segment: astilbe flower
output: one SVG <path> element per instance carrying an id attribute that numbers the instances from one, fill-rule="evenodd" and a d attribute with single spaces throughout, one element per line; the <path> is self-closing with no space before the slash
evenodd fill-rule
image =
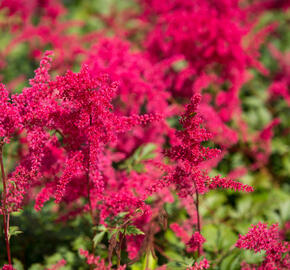
<path id="1" fill-rule="evenodd" d="M 289 9 L 290 6 L 289 1 L 285 0 L 267 0 L 265 1 L 255 1 L 248 9 L 249 12 L 256 15 L 258 12 L 258 14 L 268 10 L 273 10 L 282 9 L 286 10 Z"/>
<path id="2" fill-rule="evenodd" d="M 191 240 L 190 236 L 180 225 L 176 223 L 172 223 L 171 225 L 170 223 L 170 228 L 173 230 L 177 237 L 178 237 L 183 241 L 181 242 L 187 243 Z"/>
<path id="3" fill-rule="evenodd" d="M 22 201 L 32 183 L 38 178 L 39 168 L 41 165 L 45 151 L 47 150 L 47 146 L 55 139 L 46 132 L 42 124 L 47 120 L 48 103 L 44 101 L 42 107 L 37 106 L 35 101 L 44 98 L 45 94 L 47 94 L 45 81 L 49 80 L 49 76 L 46 70 L 50 67 L 49 60 L 50 51 L 44 57 L 41 62 L 40 68 L 36 70 L 34 79 L 30 80 L 31 87 L 24 89 L 23 93 L 18 95 L 12 95 L 11 100 L 7 106 L 8 93 L 4 94 L 6 89 L 2 86 L 1 87 L 2 92 L 4 95 L 0 106 L 4 106 L 6 111 L 5 116 L 1 122 L 6 131 L 5 136 L 10 136 L 17 131 L 19 136 L 26 136 L 27 149 L 26 153 L 22 153 L 20 161 L 13 172 L 8 175 L 7 186 L 7 194 L 6 198 L 8 211 L 16 211 L 21 208 Z"/>
<path id="4" fill-rule="evenodd" d="M 259 131 L 254 134 L 249 133 L 246 129 L 247 137 L 246 135 L 244 141 L 250 144 L 251 143 L 250 147 L 245 147 L 244 152 L 245 150 L 245 154 L 249 156 L 254 162 L 251 164 L 250 169 L 255 170 L 264 166 L 268 163 L 272 148 L 272 139 L 274 135 L 274 128 L 281 123 L 279 118 L 275 118 L 260 131 Z"/>
<path id="5" fill-rule="evenodd" d="M 251 30 L 252 24 L 247 17 L 247 12 L 240 7 L 238 0 L 226 0 L 212 1 L 208 0 L 194 1 L 179 0 L 174 1 L 141 0 L 144 7 L 143 19 L 151 26 L 149 33 L 145 42 L 145 47 L 149 50 L 149 55 L 153 61 L 158 61 L 170 58 L 177 58 L 186 60 L 187 66 L 179 72 L 173 72 L 171 75 L 173 83 L 176 86 L 172 88 L 179 95 L 191 96 L 193 83 L 203 74 L 207 74 L 218 73 L 222 79 L 216 80 L 216 83 L 221 84 L 228 80 L 232 83 L 229 90 L 220 92 L 229 99 L 222 107 L 227 107 L 234 108 L 238 97 L 237 92 L 239 89 L 240 83 L 244 78 L 246 69 L 251 66 L 257 66 L 257 62 L 255 58 L 257 50 L 253 52 L 242 44 L 243 39 Z"/>
<path id="6" fill-rule="evenodd" d="M 18 15 L 22 18 L 21 23 L 28 23 L 28 20 L 31 20 L 34 13 L 38 12 L 42 14 L 42 16 L 49 17 L 55 19 L 59 14 L 64 12 L 64 9 L 62 5 L 56 0 L 48 0 L 44 1 L 38 0 L 32 0 L 28 2 L 24 0 L 3 0 L 0 5 L 0 9 L 7 9 L 10 16 L 14 15 Z"/>
<path id="7" fill-rule="evenodd" d="M 95 255 L 91 254 L 86 250 L 80 249 L 79 251 L 81 255 L 85 257 L 88 265 L 92 265 L 94 268 L 92 269 L 99 270 L 109 270 L 113 269 L 111 265 L 106 265 L 104 259 L 99 258 L 101 257 L 96 257 Z M 124 265 L 117 268 L 119 270 L 124 270 L 126 269 L 126 265 Z"/>
<path id="8" fill-rule="evenodd" d="M 9 97 L 9 93 L 4 84 L 0 83 L 0 136 L 4 141 L 8 143 L 10 138 L 17 130 L 17 129 L 21 128 L 21 117 L 19 113 L 18 109 L 15 105 L 14 101 Z"/>
<path id="9" fill-rule="evenodd" d="M 267 252 L 266 253 L 263 263 L 256 269 L 289 269 L 290 265 L 290 259 L 289 254 L 283 255 L 289 252 L 289 247 L 288 243 L 282 241 L 279 236 L 279 231 L 278 224 L 274 224 L 270 226 L 264 223 L 258 223 L 257 225 L 253 225 L 246 235 L 240 235 L 236 245 L 239 248 L 252 250 L 257 253 L 263 250 Z"/>
<path id="10" fill-rule="evenodd" d="M 70 158 L 66 163 L 66 168 L 65 168 L 61 177 L 58 182 L 55 197 L 56 204 L 60 202 L 64 194 L 68 183 L 72 177 L 74 177 L 81 174 L 83 157 L 81 152 L 78 152 Z"/>
<path id="11" fill-rule="evenodd" d="M 195 232 L 190 239 L 187 244 L 189 247 L 191 251 L 195 251 L 206 241 L 204 237 L 198 232 Z"/>
<path id="12" fill-rule="evenodd" d="M 189 268 L 186 269 L 188 270 L 200 270 L 207 269 L 211 266 L 210 265 L 207 259 L 205 258 L 203 259 L 199 262 L 195 262 L 193 266 Z"/>
<path id="13" fill-rule="evenodd" d="M 5 270 L 15 270 L 15 268 L 11 265 L 5 265 L 0 269 Z"/>
<path id="14" fill-rule="evenodd" d="M 48 72 L 50 68 L 51 59 L 49 51 L 44 57 L 34 79 L 30 81 L 32 87 L 24 89 L 23 93 L 14 97 L 23 117 L 23 124 L 27 133 L 27 143 L 33 145 L 29 155 L 24 155 L 22 165 L 18 170 L 23 171 L 32 162 L 34 170 L 33 180 L 36 186 L 44 186 L 36 199 L 35 209 L 40 210 L 46 200 L 51 197 L 55 198 L 56 203 L 64 202 L 69 203 L 76 201 L 81 197 L 90 197 L 89 204 L 84 209 L 100 207 L 96 203 L 101 200 L 109 208 L 104 210 L 100 216 L 104 217 L 110 214 L 116 215 L 120 211 L 139 208 L 144 204 L 141 198 L 135 198 L 132 194 L 129 186 L 121 192 L 114 188 L 117 175 L 112 167 L 111 152 L 105 148 L 109 145 L 115 145 L 120 134 L 129 130 L 134 126 L 147 124 L 161 119 L 161 115 L 157 113 L 139 115 L 135 114 L 126 116 L 115 112 L 112 103 L 117 91 L 118 83 L 112 82 L 108 76 L 92 74 L 84 64 L 79 73 L 68 72 L 62 76 L 58 76 L 55 80 L 51 79 Z M 52 158 L 46 154 L 52 151 L 56 154 Z M 49 164 L 44 159 L 44 155 L 51 160 Z M 27 174 L 23 172 L 22 180 Z M 20 191 L 27 189 L 28 185 Z"/>
<path id="15" fill-rule="evenodd" d="M 102 72 L 110 74 L 111 79 L 119 82 L 119 86 L 117 90 L 116 97 L 112 100 L 116 112 L 126 116 L 127 115 L 138 114 L 142 111 L 148 113 L 159 113 L 168 118 L 174 114 L 174 106 L 167 104 L 171 94 L 166 90 L 163 78 L 163 70 L 159 65 L 155 65 L 151 63 L 143 52 L 134 50 L 129 42 L 116 37 L 112 38 L 101 37 L 96 44 L 93 45 L 90 51 L 86 56 L 84 63 L 88 65 L 90 73 Z M 166 121 L 160 121 L 158 125 L 140 126 L 135 127 L 129 134 L 127 133 L 120 134 L 119 138 L 115 147 L 118 152 L 122 153 L 127 157 L 142 144 L 154 141 L 154 143 L 161 146 L 165 141 L 164 132 L 170 129 Z"/>
<path id="16" fill-rule="evenodd" d="M 9 43 L 3 53 L 3 61 L 6 66 L 6 57 L 20 44 L 26 43 L 28 46 L 28 55 L 33 60 L 40 60 L 42 53 L 49 45 L 58 57 L 54 63 L 54 65 L 57 69 L 63 71 L 67 68 L 71 67 L 74 58 L 74 61 L 77 56 L 83 52 L 82 45 L 84 42 L 84 38 L 68 32 L 71 27 L 78 27 L 83 24 L 79 22 L 69 21 L 63 22 L 61 18 L 67 12 L 64 6 L 59 0 L 48 0 L 44 1 L 36 0 L 27 1 L 23 0 L 1 1 L 0 10 L 8 11 L 6 16 L 12 21 L 9 26 L 13 34 Z M 35 23 L 35 18 L 38 18 L 37 23 Z"/>
<path id="17" fill-rule="evenodd" d="M 186 197 L 195 193 L 203 194 L 212 189 L 216 189 L 217 187 L 228 188 L 236 190 L 249 192 L 253 191 L 253 188 L 236 181 L 218 176 L 210 178 L 206 173 L 201 170 L 200 165 L 205 161 L 215 157 L 221 152 L 217 149 L 211 149 L 203 146 L 202 142 L 206 141 L 213 136 L 204 128 L 200 126 L 203 120 L 201 116 L 198 112 L 198 107 L 201 97 L 200 95 L 196 95 L 191 99 L 191 103 L 187 105 L 184 114 L 181 116 L 180 123 L 183 129 L 176 132 L 177 137 L 179 140 L 176 145 L 173 146 L 165 152 L 165 155 L 176 161 L 176 165 L 169 169 L 168 174 L 161 179 L 153 188 L 154 189 L 174 184 L 180 197 Z"/>
<path id="18" fill-rule="evenodd" d="M 279 65 L 278 71 L 275 75 L 275 76 L 274 80 L 270 86 L 269 90 L 270 94 L 270 98 L 275 100 L 279 97 L 282 97 L 286 102 L 289 107 L 290 105 L 290 78 L 289 80 L 290 74 L 289 62 L 290 56 L 290 52 L 281 53 L 274 45 L 271 44 L 268 46 L 270 51 L 273 56 L 277 61 Z"/>
<path id="19" fill-rule="evenodd" d="M 116 95 L 117 83 L 111 83 L 107 77 L 102 77 L 95 79 L 89 72 L 86 66 L 83 66 L 80 73 L 76 74 L 69 72 L 64 76 L 56 78 L 56 81 L 51 83 L 50 86 L 57 93 L 56 98 L 59 100 L 60 106 L 53 116 L 54 128 L 60 130 L 63 135 L 67 151 L 78 150 L 82 151 L 84 158 L 84 167 L 91 178 L 93 184 L 92 188 L 99 188 L 98 192 L 100 197 L 104 189 L 104 178 L 101 173 L 102 167 L 102 163 L 105 158 L 102 153 L 105 145 L 117 141 L 117 135 L 128 130 L 137 125 L 142 125 L 160 119 L 159 115 L 148 114 L 142 115 L 120 116 L 114 113 L 111 103 L 112 98 Z"/>
<path id="20" fill-rule="evenodd" d="M 100 214 L 101 220 L 103 220 L 107 217 L 113 217 L 117 215 L 118 213 L 123 212 L 127 212 L 133 215 L 137 208 L 138 209 L 145 213 L 147 208 L 148 209 L 145 204 L 141 199 L 134 196 L 129 191 L 127 188 L 126 193 L 124 189 L 124 191 L 115 192 L 111 192 L 110 195 L 100 207 L 101 211 Z"/>
<path id="21" fill-rule="evenodd" d="M 35 78 L 29 81 L 31 86 L 23 90 L 24 93 L 12 95 L 11 99 L 12 99 L 18 112 L 15 111 L 15 117 L 20 114 L 19 120 L 19 124 L 15 123 L 14 129 L 15 128 L 19 127 L 19 133 L 25 133 L 28 150 L 25 154 L 21 156 L 21 160 L 12 173 L 8 175 L 7 194 L 7 210 L 12 211 L 16 211 L 21 208 L 22 201 L 30 186 L 39 176 L 39 168 L 41 165 L 46 148 L 53 140 L 45 129 L 43 124 L 47 121 L 48 109 L 49 111 L 47 100 L 43 97 L 47 94 L 45 81 L 49 79 L 47 68 L 49 68 L 49 59 L 50 51 L 44 57 L 39 68 L 35 71 Z M 43 98 L 44 102 L 42 107 L 40 107 L 35 103 Z"/>

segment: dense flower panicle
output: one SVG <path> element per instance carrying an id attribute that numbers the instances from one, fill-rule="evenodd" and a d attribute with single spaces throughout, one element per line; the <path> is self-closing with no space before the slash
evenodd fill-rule
<path id="1" fill-rule="evenodd" d="M 280 97 L 284 98 L 288 106 L 290 106 L 290 66 L 289 68 L 290 52 L 288 51 L 287 50 L 284 54 L 279 51 L 274 45 L 271 44 L 268 46 L 270 51 L 273 56 L 277 61 L 279 65 L 279 67 L 278 71 L 275 75 L 274 81 L 272 83 L 269 89 L 271 97 L 274 100 Z"/>
<path id="2" fill-rule="evenodd" d="M 140 211 L 145 212 L 148 208 L 142 200 L 134 196 L 127 191 L 125 192 L 120 191 L 115 193 L 111 192 L 109 197 L 106 198 L 105 201 L 101 207 L 100 205 L 101 211 L 100 216 L 103 221 L 107 216 L 111 217 L 115 216 L 119 213 L 124 212 L 128 212 L 133 215 L 136 210 L 136 209 L 140 209 Z"/>
<path id="3" fill-rule="evenodd" d="M 44 154 L 49 146 L 55 139 L 52 135 L 52 138 L 44 127 L 48 121 L 48 117 L 52 107 L 49 100 L 50 96 L 48 90 L 47 84 L 50 79 L 48 73 L 50 66 L 51 59 L 50 58 L 51 52 L 47 52 L 41 62 L 40 67 L 36 70 L 34 79 L 29 80 L 31 87 L 25 88 L 21 94 L 12 95 L 11 99 L 12 99 L 18 112 L 14 112 L 15 117 L 20 114 L 18 125 L 16 122 L 14 128 L 19 127 L 19 132 L 25 134 L 26 136 L 27 151 L 21 155 L 21 159 L 19 164 L 14 171 L 8 176 L 7 195 L 7 207 L 9 211 L 16 211 L 20 209 L 22 204 L 22 201 L 30 186 L 40 177 L 39 170 L 43 161 Z"/>
<path id="4" fill-rule="evenodd" d="M 25 22 L 30 19 L 34 12 L 38 12 L 43 11 L 45 12 L 40 14 L 42 14 L 46 17 L 56 18 L 60 13 L 64 12 L 64 10 L 63 6 L 59 4 L 57 0 L 48 0 L 44 1 L 34 0 L 29 1 L 29 2 L 21 0 L 3 0 L 0 5 L 0 9 L 7 9 L 9 13 L 10 16 L 16 14 L 16 15 L 20 15 L 22 20 Z"/>
<path id="5" fill-rule="evenodd" d="M 167 103 L 170 95 L 166 88 L 163 78 L 163 68 L 159 65 L 153 65 L 148 59 L 144 53 L 140 51 L 133 50 L 129 42 L 116 37 L 112 38 L 101 37 L 92 47 L 85 62 L 88 66 L 91 73 L 102 72 L 110 74 L 111 79 L 120 82 L 116 95 L 112 102 L 116 112 L 125 117 L 130 116 L 127 122 L 129 126 L 132 120 L 143 124 L 143 121 L 152 121 L 154 117 L 160 116 L 165 117 L 172 115 L 172 107 Z M 146 127 L 140 126 L 135 127 L 130 134 L 125 133 L 120 134 L 115 148 L 127 156 L 142 144 L 153 141 L 161 145 L 164 141 L 164 131 L 169 129 L 165 120 L 156 125 L 151 125 Z M 148 113 L 148 116 L 143 117 L 139 115 L 140 111 Z M 144 118 L 149 116 L 152 120 Z"/>
<path id="6" fill-rule="evenodd" d="M 246 185 L 231 179 L 225 178 L 219 176 L 215 176 L 209 180 L 208 185 L 209 189 L 215 189 L 218 187 L 220 187 L 226 189 L 232 189 L 236 191 L 252 192 L 254 191 L 253 187 Z"/>
<path id="7" fill-rule="evenodd" d="M 5 265 L 0 269 L 5 270 L 15 270 L 15 268 L 11 265 Z"/>
<path id="8" fill-rule="evenodd" d="M 211 266 L 210 265 L 207 259 L 205 258 L 204 258 L 199 262 L 195 262 L 193 266 L 189 268 L 186 269 L 188 270 L 200 270 L 207 269 Z"/>
<path id="9" fill-rule="evenodd" d="M 91 49 L 86 62 L 89 66 L 89 70 L 93 73 L 98 72 L 102 72 L 110 74 L 111 78 L 119 82 L 120 84 L 118 88 L 118 98 L 121 102 L 116 103 L 119 105 L 116 109 L 126 114 L 139 114 L 140 107 L 147 101 L 146 108 L 148 112 L 157 112 L 161 113 L 165 111 L 168 105 L 166 101 L 170 93 L 165 91 L 165 85 L 162 79 L 162 73 L 160 70 L 159 66 L 153 66 L 141 52 L 133 52 L 132 53 L 129 42 L 116 38 L 101 38 Z"/>
<path id="10" fill-rule="evenodd" d="M 50 112 L 53 110 L 53 105 L 51 99 L 51 95 L 50 90 L 48 86 L 49 80 L 50 82 L 49 70 L 51 66 L 51 56 L 52 54 L 49 50 L 44 56 L 40 63 L 39 69 L 36 69 L 34 78 L 30 80 L 31 87 L 24 88 L 21 94 L 16 94 L 12 96 L 22 117 L 22 121 L 25 129 L 28 129 L 28 131 L 33 131 L 37 128 L 42 131 L 47 122 L 49 117 Z"/>
<path id="11" fill-rule="evenodd" d="M 257 1 L 254 3 L 249 7 L 248 8 L 249 12 L 253 13 L 253 14 L 257 13 L 261 13 L 264 11 L 268 10 L 283 9 L 288 10 L 286 9 L 290 7 L 289 1 L 285 0 L 268 0 L 264 1 Z"/>
<path id="12" fill-rule="evenodd" d="M 98 194 L 102 193 L 104 189 L 104 178 L 101 171 L 103 167 L 102 163 L 104 159 L 102 153 L 106 144 L 116 141 L 118 133 L 126 131 L 137 125 L 141 125 L 161 119 L 158 114 L 151 114 L 127 116 L 119 116 L 113 113 L 112 99 L 115 95 L 118 84 L 110 81 L 107 76 L 92 77 L 89 73 L 87 67 L 83 66 L 79 73 L 67 72 L 65 76 L 59 76 L 53 82 L 50 78 L 49 71 L 51 64 L 51 52 L 47 52 L 41 61 L 40 66 L 35 72 L 35 77 L 30 80 L 31 87 L 25 89 L 21 94 L 13 96 L 17 109 L 22 116 L 21 123 L 27 135 L 28 152 L 24 154 L 22 163 L 8 180 L 8 191 L 7 202 L 10 209 L 16 211 L 20 208 L 24 194 L 32 184 L 41 177 L 40 172 L 44 167 L 45 162 L 43 158 L 50 149 L 51 143 L 55 143 L 56 135 L 49 135 L 48 130 L 59 134 L 63 141 L 66 155 L 73 157 L 65 166 L 59 167 L 57 172 L 50 169 L 51 175 L 45 175 L 58 184 L 47 183 L 48 189 L 43 189 L 37 200 L 36 210 L 39 209 L 50 196 L 55 196 L 57 202 L 61 201 L 70 180 L 78 174 L 82 175 L 87 174 L 91 177 L 96 186 L 89 186 L 94 190 L 98 188 Z M 4 99 L 8 98 L 8 92 L 2 87 L 4 95 Z M 15 108 L 4 100 L 8 107 Z M 80 173 L 82 167 L 86 169 Z M 62 176 L 58 177 L 63 169 Z M 17 117 L 17 112 L 12 117 Z M 77 151 L 79 155 L 74 156 Z M 80 158 L 83 154 L 85 158 Z M 17 127 L 16 123 L 13 128 Z"/>
<path id="13" fill-rule="evenodd" d="M 222 147 L 226 149 L 232 145 L 236 144 L 238 141 L 238 132 L 233 129 L 227 126 L 222 120 L 218 114 L 213 107 L 204 102 L 200 104 L 200 112 L 204 119 L 204 123 L 209 132 L 213 134 L 212 140 L 217 143 Z"/>
<path id="14" fill-rule="evenodd" d="M 189 235 L 180 225 L 176 223 L 172 223 L 170 226 L 171 229 L 175 232 L 176 236 L 180 238 L 184 243 L 188 243 L 190 240 L 191 239 Z"/>
<path id="15" fill-rule="evenodd" d="M 192 236 L 188 242 L 187 244 L 189 247 L 191 251 L 195 251 L 200 247 L 201 247 L 204 242 L 206 241 L 204 237 L 198 232 L 196 231 Z"/>
<path id="16" fill-rule="evenodd" d="M 272 146 L 272 140 L 274 133 L 274 128 L 278 125 L 280 124 L 280 119 L 276 118 L 277 119 L 274 119 L 259 132 L 256 135 L 253 139 L 255 143 L 252 147 L 251 152 L 253 157 L 255 157 L 256 161 L 250 166 L 254 169 L 255 169 L 262 166 L 263 165 L 267 164 L 268 161 L 271 154 Z"/>
<path id="17" fill-rule="evenodd" d="M 186 106 L 184 114 L 181 116 L 180 123 L 183 130 L 177 131 L 176 135 L 179 141 L 175 142 L 179 145 L 174 145 L 164 153 L 166 155 L 177 162 L 173 169 L 167 171 L 168 174 L 159 181 L 153 188 L 160 188 L 174 184 L 180 197 L 184 198 L 189 195 L 193 195 L 196 191 L 201 194 L 207 193 L 210 189 L 214 189 L 219 187 L 224 188 L 228 188 L 236 190 L 249 192 L 254 191 L 252 187 L 243 184 L 236 181 L 218 176 L 211 178 L 203 171 L 201 166 L 204 161 L 212 159 L 216 157 L 220 154 L 220 150 L 216 149 L 211 149 L 203 146 L 202 142 L 209 140 L 212 136 L 205 128 L 201 127 L 203 120 L 198 111 L 198 105 L 200 104 L 201 96 L 196 94 L 191 100 L 190 104 Z"/>
<path id="18" fill-rule="evenodd" d="M 202 1 L 186 1 L 182 0 L 172 1 L 142 0 L 144 8 L 143 16 L 145 21 L 152 25 L 152 29 L 149 33 L 145 42 L 145 46 L 148 50 L 149 57 L 156 62 L 166 59 L 180 56 L 186 61 L 187 65 L 177 72 L 171 72 L 171 80 L 174 86 L 172 88 L 176 95 L 191 96 L 193 89 L 192 87 L 201 75 L 205 74 L 209 75 L 218 73 L 221 79 L 215 80 L 218 85 L 228 80 L 232 86 L 226 91 L 220 91 L 220 94 L 227 98 L 227 103 L 220 104 L 217 109 L 225 109 L 223 116 L 227 113 L 230 117 L 237 107 L 238 97 L 237 92 L 240 87 L 240 83 L 243 79 L 247 68 L 256 64 L 256 60 L 257 50 L 250 49 L 243 45 L 243 39 L 250 31 L 252 27 L 252 22 L 247 17 L 247 12 L 239 6 L 239 1 Z M 217 102 L 218 104 L 219 95 L 217 95 Z M 226 29 L 223 25 L 227 25 Z"/>
<path id="19" fill-rule="evenodd" d="M 21 127 L 21 117 L 17 107 L 15 105 L 14 101 L 9 97 L 9 93 L 5 86 L 1 83 L 0 84 L 0 137 L 4 139 L 5 141 L 9 142 L 10 137 L 17 129 Z"/>
<path id="20" fill-rule="evenodd" d="M 83 157 L 81 152 L 78 152 L 69 159 L 66 163 L 66 167 L 61 177 L 58 182 L 58 184 L 56 190 L 55 198 L 56 204 L 60 202 L 65 192 L 67 184 L 68 184 L 72 177 L 75 177 L 81 174 Z"/>
<path id="21" fill-rule="evenodd" d="M 23 200 L 25 195 L 28 191 L 34 181 L 36 181 L 37 176 L 34 171 L 30 171 L 26 164 L 19 164 L 11 175 L 8 179 L 7 192 L 6 200 L 6 204 L 8 212 L 16 212 L 20 209 L 22 209 Z"/>
<path id="22" fill-rule="evenodd" d="M 252 66 L 266 76 L 270 72 L 259 62 L 260 54 L 259 49 L 269 35 L 273 34 L 278 24 L 273 23 L 264 27 L 257 32 L 256 28 L 258 20 L 253 15 L 252 7 L 255 3 L 242 3 L 238 0 L 200 1 L 187 1 L 181 0 L 173 1 L 139 0 L 143 5 L 143 11 L 142 18 L 149 27 L 147 38 L 144 42 L 144 46 L 148 51 L 149 58 L 155 63 L 168 62 L 165 78 L 169 90 L 174 97 L 189 97 L 196 93 L 203 93 L 203 100 L 200 110 L 204 117 L 206 126 L 213 135 L 212 140 L 220 145 L 224 153 L 233 145 L 237 144 L 242 128 L 237 120 L 242 111 L 240 95 L 243 85 L 252 78 L 248 70 Z M 282 58 L 278 50 L 274 48 L 272 53 L 281 65 L 281 70 L 276 75 L 275 83 L 268 89 L 273 99 L 282 96 L 288 101 L 289 83 L 287 76 L 289 69 L 287 52 Z M 251 157 L 258 161 L 252 166 L 254 170 L 263 166 L 269 161 L 264 154 L 254 153 Z M 277 8 L 281 8 L 285 5 L 275 4 Z M 211 94 L 204 93 L 209 90 Z M 262 7 L 265 3 L 259 3 Z M 264 162 L 258 162 L 261 158 Z"/>
<path id="23" fill-rule="evenodd" d="M 80 254 L 86 258 L 87 262 L 88 265 L 92 265 L 94 268 L 94 270 L 111 270 L 113 269 L 111 265 L 110 264 L 108 265 L 105 264 L 105 260 L 100 258 L 99 255 L 97 258 L 95 255 L 91 254 L 86 250 L 81 249 L 79 250 Z M 125 265 L 118 267 L 118 270 L 124 270 L 126 269 L 126 265 Z"/>
<path id="24" fill-rule="evenodd" d="M 46 151 L 50 151 L 51 143 L 56 140 L 56 135 L 50 135 L 49 131 L 59 135 L 62 139 L 63 145 L 56 143 L 57 147 L 62 147 L 66 155 L 71 158 L 67 160 L 67 165 L 60 168 L 48 177 L 56 184 L 48 183 L 49 189 L 43 189 L 37 200 L 36 210 L 39 209 L 50 196 L 54 196 L 57 202 L 61 201 L 65 193 L 65 189 L 73 190 L 69 183 L 77 183 L 73 180 L 80 176 L 80 179 L 90 178 L 89 188 L 95 193 L 95 198 L 101 198 L 105 188 L 108 177 L 103 175 L 105 167 L 110 167 L 109 157 L 103 155 L 106 145 L 115 143 L 119 134 L 127 131 L 136 126 L 158 121 L 163 117 L 157 113 L 124 116 L 114 112 L 112 101 L 116 94 L 118 83 L 112 82 L 107 75 L 101 75 L 93 76 L 89 71 L 87 66 L 83 65 L 79 73 L 68 72 L 52 81 L 49 75 L 49 71 L 51 64 L 51 52 L 47 52 L 41 61 L 40 66 L 35 72 L 35 78 L 30 80 L 31 87 L 26 89 L 20 94 L 15 96 L 16 105 L 23 116 L 23 126 L 27 133 L 27 142 L 29 146 L 29 161 L 32 166 L 35 178 L 44 163 L 43 158 Z M 75 191 L 66 195 L 71 199 L 77 199 L 77 194 L 82 195 L 88 191 Z M 80 186 L 83 190 L 87 185 Z"/>
<path id="25" fill-rule="evenodd" d="M 43 188 L 41 190 L 37 195 L 35 199 L 35 203 L 34 208 L 36 211 L 40 211 L 44 205 L 44 203 L 50 199 L 54 193 L 55 187 L 55 185 L 51 186 L 46 186 Z"/>
<path id="26" fill-rule="evenodd" d="M 279 236 L 279 231 L 278 224 L 274 224 L 268 227 L 268 225 L 264 223 L 258 223 L 257 225 L 253 225 L 246 235 L 240 235 L 236 245 L 239 248 L 252 250 L 256 253 L 262 250 L 266 250 L 266 254 L 262 265 L 257 269 L 289 269 L 290 265 L 290 258 L 289 254 L 283 255 L 289 251 L 289 246 L 287 242 L 282 242 Z"/>
<path id="27" fill-rule="evenodd" d="M 183 130 L 177 132 L 177 137 L 180 139 L 181 143 L 180 145 L 174 146 L 166 152 L 166 155 L 175 160 L 181 160 L 188 164 L 195 166 L 199 165 L 203 161 L 215 157 L 221 152 L 216 149 L 210 149 L 202 146 L 201 143 L 208 140 L 212 137 L 212 134 L 208 132 L 205 128 L 199 127 L 203 121 L 201 117 L 197 112 L 197 108 L 200 102 L 201 96 L 196 94 L 192 99 L 190 104 L 186 106 L 185 113 L 181 117 L 180 122 L 182 126 Z"/>

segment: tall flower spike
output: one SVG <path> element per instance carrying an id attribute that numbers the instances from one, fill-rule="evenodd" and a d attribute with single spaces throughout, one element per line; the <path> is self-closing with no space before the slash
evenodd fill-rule
<path id="1" fill-rule="evenodd" d="M 200 194 L 204 194 L 210 190 L 218 188 L 218 187 L 249 192 L 253 191 L 253 188 L 236 181 L 218 176 L 210 177 L 204 172 L 202 170 L 200 165 L 206 160 L 209 160 L 220 155 L 220 150 L 208 148 L 201 144 L 212 137 L 211 133 L 201 126 L 203 122 L 202 116 L 198 113 L 198 107 L 201 101 L 201 95 L 196 95 L 191 98 L 191 103 L 186 106 L 185 110 L 180 119 L 180 123 L 183 129 L 176 132 L 177 137 L 179 140 L 178 144 L 173 146 L 165 152 L 165 155 L 176 161 L 176 165 L 171 169 L 167 171 L 168 174 L 156 183 L 151 189 L 156 191 L 157 189 L 174 184 L 180 197 L 191 196 L 197 192 Z"/>

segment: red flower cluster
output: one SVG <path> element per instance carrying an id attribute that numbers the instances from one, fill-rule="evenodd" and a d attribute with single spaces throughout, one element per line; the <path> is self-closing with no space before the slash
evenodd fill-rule
<path id="1" fill-rule="evenodd" d="M 268 227 L 268 224 L 259 223 L 256 225 L 252 225 L 252 227 L 246 235 L 240 235 L 239 239 L 236 245 L 239 248 L 248 249 L 252 250 L 256 253 L 262 251 L 260 250 L 265 250 L 266 252 L 265 258 L 261 266 L 256 269 L 289 269 L 290 265 L 290 258 L 289 254 L 283 255 L 289 251 L 289 246 L 287 242 L 282 242 L 279 236 L 279 231 L 278 224 L 274 224 Z"/>
<path id="2" fill-rule="evenodd" d="M 196 251 L 198 248 L 200 246 L 206 241 L 204 237 L 198 232 L 195 232 L 192 236 L 187 244 L 192 251 Z"/>

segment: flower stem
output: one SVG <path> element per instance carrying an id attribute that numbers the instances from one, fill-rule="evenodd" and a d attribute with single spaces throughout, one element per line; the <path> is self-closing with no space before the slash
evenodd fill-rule
<path id="1" fill-rule="evenodd" d="M 7 254 L 8 260 L 9 265 L 12 265 L 11 254 L 10 250 L 9 235 L 9 213 L 7 212 L 6 201 L 7 188 L 6 187 L 6 177 L 3 162 L 3 158 L 2 156 L 3 152 L 3 148 L 4 144 L 3 139 L 0 143 L 0 162 L 2 178 L 3 189 L 2 196 L 2 203 L 3 201 L 2 209 L 3 219 L 4 231 L 6 247 Z"/>
<path id="2" fill-rule="evenodd" d="M 195 189 L 195 193 L 196 197 L 194 201 L 195 203 L 196 210 L 197 222 L 197 229 L 200 235 L 201 233 L 201 226 L 199 210 L 199 196 L 195 181 L 193 181 L 194 183 Z M 201 254 L 201 246 L 199 242 L 198 247 L 198 258 Z"/>

